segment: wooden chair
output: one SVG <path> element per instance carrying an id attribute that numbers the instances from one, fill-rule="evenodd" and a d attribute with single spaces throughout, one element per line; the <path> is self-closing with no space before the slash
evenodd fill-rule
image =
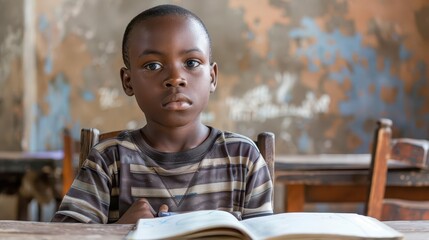
<path id="1" fill-rule="evenodd" d="M 370 173 L 370 186 L 368 195 L 368 199 L 366 203 L 366 214 L 381 220 L 418 220 L 422 219 L 429 220 L 429 201 L 421 201 L 402 199 L 385 199 L 385 188 L 387 176 L 387 160 L 392 160 L 399 161 L 413 168 L 422 169 L 427 169 L 429 164 L 429 158 L 428 154 L 429 146 L 429 141 L 416 139 L 402 138 L 392 139 L 391 127 L 393 122 L 389 119 L 381 119 L 377 122 L 378 126 L 375 132 L 372 154 Z"/>
<path id="2" fill-rule="evenodd" d="M 117 136 L 121 131 L 116 131 L 101 133 L 98 129 L 94 128 L 83 128 L 81 131 L 79 166 L 81 166 L 86 159 L 92 147 L 100 141 L 109 138 Z M 272 181 L 274 187 L 274 174 L 275 152 L 275 135 L 270 132 L 263 132 L 258 134 L 256 144 L 261 153 L 265 160 L 269 169 Z"/>
<path id="3" fill-rule="evenodd" d="M 75 175 L 75 171 L 76 167 L 73 164 L 74 154 L 76 151 L 75 141 L 73 139 L 69 130 L 68 129 L 64 129 L 63 134 L 63 149 L 64 155 L 63 159 L 62 178 L 62 196 L 60 196 L 60 202 L 62 198 L 65 194 L 66 194 L 72 183 L 74 179 Z"/>
<path id="4" fill-rule="evenodd" d="M 83 163 L 86 159 L 92 147 L 96 145 L 99 142 L 105 139 L 111 138 L 117 136 L 121 131 L 122 130 L 102 133 L 97 129 L 95 128 L 83 128 L 82 130 L 81 128 L 80 147 L 79 164 L 79 168 Z"/>

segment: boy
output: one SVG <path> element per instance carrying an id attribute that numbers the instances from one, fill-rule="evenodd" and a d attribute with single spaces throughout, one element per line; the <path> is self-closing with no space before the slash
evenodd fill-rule
<path id="1" fill-rule="evenodd" d="M 211 61 L 211 44 L 207 30 L 202 21 L 190 11 L 174 5 L 160 5 L 140 13 L 129 23 L 124 33 L 122 50 L 125 67 L 120 70 L 123 89 L 128 96 L 134 96 L 146 119 L 147 124 L 139 130 L 122 132 L 118 137 L 101 142 L 93 148 L 52 221 L 99 223 L 135 223 L 140 218 L 152 218 L 163 212 L 182 212 L 209 209 L 218 209 L 230 212 L 240 219 L 272 214 L 272 184 L 267 166 L 254 143 L 246 137 L 233 133 L 221 131 L 201 123 L 200 114 L 207 105 L 210 93 L 214 92 L 217 84 L 218 65 Z"/>

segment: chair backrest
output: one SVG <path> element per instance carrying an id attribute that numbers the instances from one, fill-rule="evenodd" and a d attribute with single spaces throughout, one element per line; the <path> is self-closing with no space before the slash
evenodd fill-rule
<path id="1" fill-rule="evenodd" d="M 81 129 L 80 145 L 79 166 L 80 168 L 86 159 L 92 147 L 96 145 L 99 142 L 105 139 L 114 137 L 118 135 L 121 131 L 121 130 L 102 133 L 97 129 L 95 128 L 85 128 Z"/>
<path id="2" fill-rule="evenodd" d="M 258 148 L 265 160 L 268 167 L 273 184 L 273 188 L 274 186 L 275 174 L 274 172 L 275 168 L 275 137 L 274 133 L 270 132 L 262 132 L 257 135 L 257 141 L 255 141 L 256 144 Z"/>
<path id="3" fill-rule="evenodd" d="M 66 194 L 70 187 L 75 177 L 76 165 L 74 164 L 75 157 L 80 151 L 80 142 L 74 140 L 71 134 L 69 129 L 65 128 L 63 131 L 63 156 L 62 179 L 62 193 L 61 198 Z"/>
<path id="4" fill-rule="evenodd" d="M 428 168 L 429 160 L 428 152 L 429 148 L 429 141 L 420 139 L 400 138 L 392 139 L 392 121 L 389 119 L 380 119 L 377 123 L 377 127 L 375 132 L 371 157 L 370 178 L 370 185 L 366 205 L 366 215 L 380 219 L 382 214 L 387 177 L 388 167 L 388 160 L 396 160 L 411 168 Z"/>
<path id="5" fill-rule="evenodd" d="M 109 138 L 117 136 L 121 131 L 116 131 L 101 133 L 98 129 L 94 128 L 83 128 L 81 131 L 81 141 L 79 161 L 79 166 L 81 166 L 86 159 L 92 147 L 100 141 Z M 263 132 L 258 134 L 256 144 L 258 148 L 265 160 L 269 169 L 272 181 L 274 187 L 274 181 L 275 177 L 274 175 L 275 153 L 275 137 L 274 133 L 268 132 Z"/>

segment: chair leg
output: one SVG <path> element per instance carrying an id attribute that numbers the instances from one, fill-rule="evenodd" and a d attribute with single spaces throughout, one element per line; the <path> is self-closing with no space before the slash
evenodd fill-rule
<path id="1" fill-rule="evenodd" d="M 18 194 L 17 214 L 17 220 L 27 221 L 29 220 L 28 209 L 29 204 L 31 201 L 31 199 L 21 196 L 23 195 Z"/>

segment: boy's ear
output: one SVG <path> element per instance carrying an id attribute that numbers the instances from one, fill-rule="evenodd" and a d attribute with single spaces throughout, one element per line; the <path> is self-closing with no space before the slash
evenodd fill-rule
<path id="1" fill-rule="evenodd" d="M 131 96 L 135 95 L 134 94 L 131 82 L 130 71 L 130 70 L 125 67 L 122 67 L 120 70 L 120 75 L 123 89 L 126 94 L 126 95 Z"/>
<path id="2" fill-rule="evenodd" d="M 210 92 L 213 93 L 215 91 L 217 84 L 218 71 L 218 67 L 215 61 L 211 65 L 210 76 L 211 84 L 210 88 Z"/>

